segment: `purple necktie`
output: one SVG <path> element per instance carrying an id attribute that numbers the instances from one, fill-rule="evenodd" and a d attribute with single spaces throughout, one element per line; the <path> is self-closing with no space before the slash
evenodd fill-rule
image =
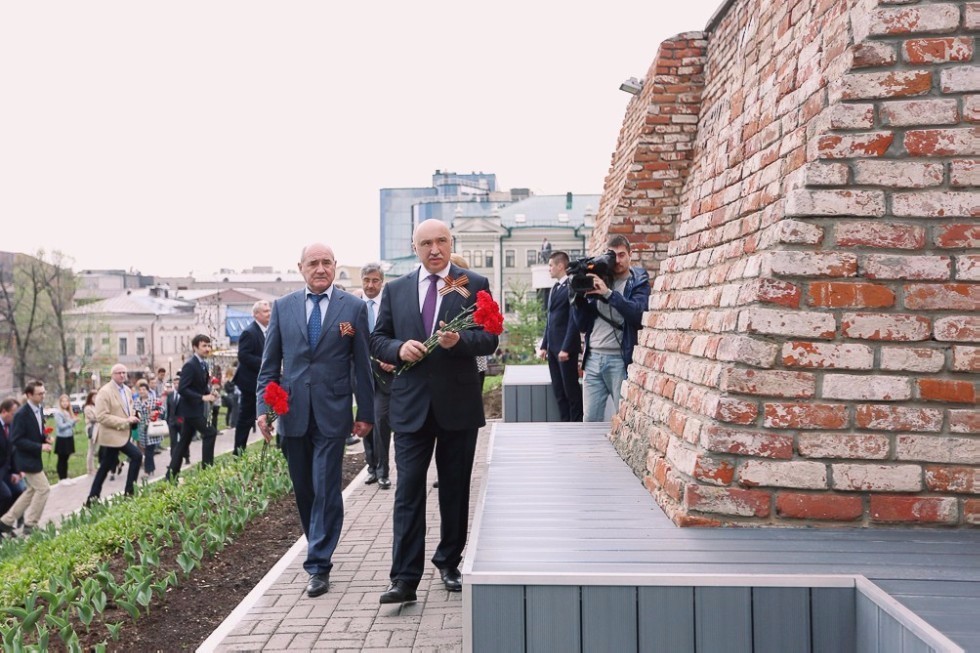
<path id="1" fill-rule="evenodd" d="M 435 317 L 435 313 L 437 298 L 437 283 L 439 276 L 431 273 L 428 277 L 430 284 L 425 297 L 422 309 L 422 317 L 425 333 L 427 338 L 432 334 Z"/>

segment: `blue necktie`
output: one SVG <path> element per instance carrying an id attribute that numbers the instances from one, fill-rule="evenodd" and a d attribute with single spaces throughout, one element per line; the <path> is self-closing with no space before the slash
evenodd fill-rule
<path id="1" fill-rule="evenodd" d="M 375 308 L 374 307 L 375 302 L 373 299 L 369 299 L 366 303 L 367 303 L 367 309 L 369 325 L 369 330 L 373 332 L 375 326 L 376 320 Z"/>
<path id="2" fill-rule="evenodd" d="M 313 306 L 308 323 L 308 336 L 310 348 L 314 350 L 320 337 L 322 326 L 322 316 L 319 302 L 327 296 L 324 294 L 318 294 L 308 293 L 309 299 L 313 301 Z"/>

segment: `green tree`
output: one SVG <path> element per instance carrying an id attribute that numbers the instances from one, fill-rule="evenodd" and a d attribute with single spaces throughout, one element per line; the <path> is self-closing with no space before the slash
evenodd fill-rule
<path id="1" fill-rule="evenodd" d="M 508 317 L 505 321 L 506 346 L 512 358 L 509 362 L 524 363 L 531 363 L 535 361 L 538 344 L 542 336 L 545 324 L 545 309 L 536 292 L 530 289 L 527 283 L 514 283 L 509 285 L 506 292 Z"/>

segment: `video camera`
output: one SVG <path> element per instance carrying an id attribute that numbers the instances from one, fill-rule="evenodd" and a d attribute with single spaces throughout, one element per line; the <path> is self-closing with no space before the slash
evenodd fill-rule
<path id="1" fill-rule="evenodd" d="M 609 250 L 603 254 L 593 257 L 581 258 L 570 264 L 567 271 L 569 278 L 569 286 L 571 291 L 576 294 L 584 294 L 594 289 L 594 281 L 588 275 L 593 274 L 603 279 L 607 286 L 612 287 L 613 283 L 614 269 L 616 261 L 616 254 L 613 250 Z"/>

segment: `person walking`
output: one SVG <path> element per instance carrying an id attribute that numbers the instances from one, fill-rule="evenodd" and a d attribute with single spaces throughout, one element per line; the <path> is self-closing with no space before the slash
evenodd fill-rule
<path id="1" fill-rule="evenodd" d="M 475 357 L 494 353 L 498 345 L 498 337 L 479 328 L 457 332 L 436 330 L 475 302 L 479 290 L 490 292 L 488 279 L 472 271 L 465 271 L 449 262 L 452 239 L 448 226 L 434 218 L 420 223 L 413 234 L 413 248 L 421 263 L 420 269 L 389 282 L 382 298 L 377 324 L 370 340 L 374 358 L 393 364 L 413 364 L 391 383 L 390 420 L 394 434 L 397 481 L 393 513 L 393 545 L 389 587 L 380 597 L 381 604 L 416 601 L 416 591 L 424 571 L 426 520 L 426 473 L 434 452 L 439 483 L 440 541 L 432 558 L 447 591 L 462 591 L 462 582 L 459 567 L 467 537 L 470 483 L 479 427 L 485 426 L 480 378 Z M 435 332 L 439 343 L 430 354 L 424 343 Z"/>
<path id="2" fill-rule="evenodd" d="M 17 472 L 13 459 L 13 450 L 10 441 L 10 430 L 14 415 L 21 405 L 15 398 L 8 398 L 0 402 L 0 515 L 6 513 L 26 488 L 22 479 L 22 475 Z"/>
<path id="3" fill-rule="evenodd" d="M 95 401 L 96 419 L 98 423 L 97 443 L 103 448 L 99 466 L 92 483 L 85 505 L 90 505 L 99 500 L 106 476 L 118 466 L 120 452 L 127 456 L 129 463 L 124 493 L 131 496 L 134 492 L 134 486 L 139 474 L 142 462 L 142 454 L 131 438 L 133 428 L 139 424 L 139 420 L 130 390 L 126 384 L 128 373 L 127 368 L 121 364 L 115 364 L 111 370 L 111 379 L 98 392 Z"/>
<path id="4" fill-rule="evenodd" d="M 298 267 L 306 283 L 306 288 L 277 299 L 273 304 L 256 391 L 259 427 L 267 443 L 272 439 L 272 431 L 263 394 L 273 381 L 289 391 L 289 410 L 279 420 L 280 439 L 294 488 L 297 507 L 308 545 L 304 569 L 310 575 L 305 591 L 312 598 L 328 591 L 332 557 L 338 543 L 343 523 L 342 475 L 345 441 L 350 434 L 363 438 L 372 429 L 374 397 L 370 360 L 367 309 L 363 302 L 333 284 L 337 264 L 332 248 L 316 242 L 302 249 Z M 353 396 L 357 404 L 356 422 L 353 413 Z"/>
<path id="5" fill-rule="evenodd" d="M 78 418 L 74 413 L 71 406 L 71 399 L 66 393 L 59 397 L 59 407 L 54 411 L 55 425 L 55 443 L 54 450 L 57 456 L 56 468 L 59 481 L 68 480 L 68 471 L 69 457 L 75 452 L 74 435 L 74 428 Z"/>
<path id="6" fill-rule="evenodd" d="M 87 441 L 86 464 L 87 473 L 92 476 L 96 470 L 96 452 L 95 435 L 98 427 L 95 410 L 95 398 L 98 392 L 90 391 L 87 394 L 83 409 L 83 414 L 86 426 Z"/>
<path id="7" fill-rule="evenodd" d="M 538 355 L 548 363 L 552 387 L 559 410 L 560 422 L 581 422 L 583 418 L 583 397 L 578 375 L 578 356 L 581 348 L 580 335 L 574 320 L 570 318 L 570 300 L 567 269 L 570 260 L 564 251 L 555 251 L 549 258 L 549 274 L 555 281 L 548 300 L 545 328 Z"/>
<path id="8" fill-rule="evenodd" d="M 10 431 L 10 440 L 13 451 L 14 469 L 23 474 L 27 488 L 17 499 L 11 507 L 0 519 L 0 533 L 11 535 L 18 520 L 24 518 L 24 535 L 30 534 L 37 526 L 47 501 L 50 491 L 50 485 L 44 472 L 41 453 L 52 451 L 44 426 L 43 402 L 46 391 L 42 381 L 31 381 L 24 387 L 25 402 L 14 416 Z"/>
<path id="9" fill-rule="evenodd" d="M 211 354 L 211 340 L 207 335 L 199 334 L 192 339 L 193 354 L 184 364 L 180 373 L 179 396 L 176 411 L 177 416 L 182 419 L 180 434 L 177 446 L 172 449 L 171 461 L 166 474 L 166 479 L 176 481 L 184 459 L 189 456 L 190 444 L 195 433 L 200 433 L 202 442 L 202 467 L 213 466 L 216 431 L 209 423 L 211 403 L 218 399 L 210 391 L 210 376 L 206 360 Z"/>
<path id="10" fill-rule="evenodd" d="M 155 454 L 162 441 L 162 435 L 156 434 L 151 435 L 149 431 L 149 425 L 158 414 L 157 402 L 150 393 L 147 380 L 141 378 L 137 383 L 137 396 L 134 402 L 137 415 L 139 419 L 138 428 L 138 446 L 142 447 L 144 471 L 147 477 L 153 476 L 155 472 Z"/>
<path id="11" fill-rule="evenodd" d="M 254 303 L 252 309 L 253 321 L 241 334 L 238 345 L 238 364 L 233 381 L 241 392 L 238 419 L 235 429 L 234 451 L 238 456 L 247 445 L 248 438 L 255 425 L 256 419 L 256 383 L 261 365 L 267 330 L 271 316 L 271 304 L 267 301 L 261 300 Z"/>
<path id="12" fill-rule="evenodd" d="M 387 490 L 392 486 L 389 476 L 389 455 L 391 436 L 389 417 L 390 385 L 393 379 L 394 365 L 372 359 L 373 378 L 375 393 L 374 415 L 375 420 L 371 433 L 363 439 L 368 474 L 365 481 L 367 485 L 378 483 L 380 489 Z M 370 263 L 361 268 L 362 299 L 367 307 L 369 329 L 374 331 L 384 283 L 384 274 L 379 263 Z"/>

